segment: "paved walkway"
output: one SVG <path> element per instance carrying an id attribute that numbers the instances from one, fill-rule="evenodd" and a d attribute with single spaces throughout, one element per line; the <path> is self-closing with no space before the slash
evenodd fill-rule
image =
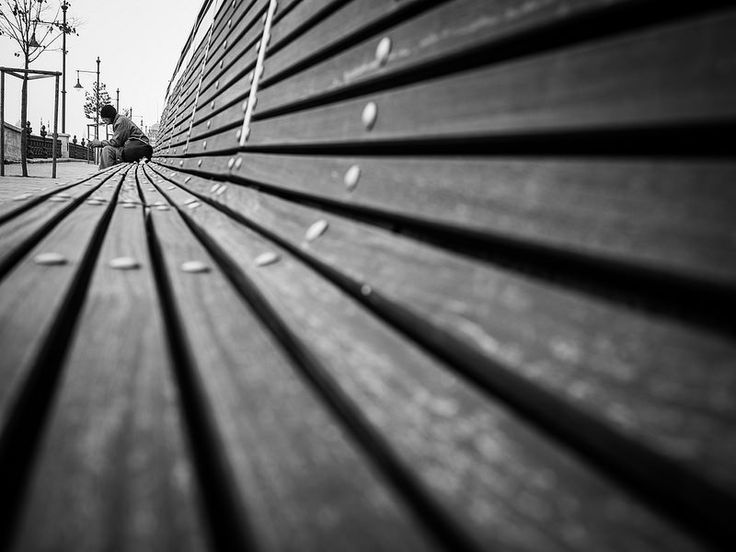
<path id="1" fill-rule="evenodd" d="M 21 177 L 21 164 L 12 164 L 4 166 L 6 176 L 0 177 L 0 204 L 9 201 L 20 193 L 29 192 L 34 193 L 42 191 L 51 186 L 67 183 L 84 177 L 98 171 L 97 165 L 82 162 L 57 163 L 57 179 L 51 179 L 52 167 L 50 163 L 28 164 L 28 177 Z"/>

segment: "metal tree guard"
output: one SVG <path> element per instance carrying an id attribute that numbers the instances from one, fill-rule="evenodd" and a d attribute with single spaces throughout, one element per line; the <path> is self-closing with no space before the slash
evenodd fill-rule
<path id="1" fill-rule="evenodd" d="M 5 155 L 5 122 L 4 118 L 5 96 L 5 75 L 7 74 L 23 80 L 24 76 L 29 80 L 34 80 L 46 78 L 55 77 L 54 113 L 54 117 L 52 149 L 52 178 L 56 178 L 57 159 L 56 152 L 56 145 L 58 137 L 58 130 L 57 126 L 58 122 L 59 100 L 59 79 L 62 73 L 55 71 L 49 71 L 29 70 L 17 68 L 0 67 L 0 177 L 5 175 L 4 165 Z M 25 133 L 25 127 L 20 131 Z"/>

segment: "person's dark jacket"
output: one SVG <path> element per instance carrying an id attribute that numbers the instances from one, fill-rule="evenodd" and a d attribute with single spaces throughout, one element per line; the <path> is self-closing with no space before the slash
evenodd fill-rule
<path id="1" fill-rule="evenodd" d="M 149 139 L 131 120 L 121 114 L 117 114 L 113 122 L 113 135 L 110 139 L 101 141 L 102 146 L 123 147 L 128 140 L 136 140 L 149 145 Z"/>

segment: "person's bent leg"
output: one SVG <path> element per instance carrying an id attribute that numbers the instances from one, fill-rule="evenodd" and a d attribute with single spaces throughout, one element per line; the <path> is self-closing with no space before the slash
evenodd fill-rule
<path id="1" fill-rule="evenodd" d="M 100 156 L 100 163 L 99 167 L 101 170 L 112 166 L 119 163 L 119 149 L 112 146 L 104 146 L 101 151 Z"/>
<path id="2" fill-rule="evenodd" d="M 125 145 L 122 154 L 123 160 L 127 162 L 134 162 L 144 158 L 150 159 L 152 155 L 152 149 L 150 145 L 137 140 L 129 140 Z"/>

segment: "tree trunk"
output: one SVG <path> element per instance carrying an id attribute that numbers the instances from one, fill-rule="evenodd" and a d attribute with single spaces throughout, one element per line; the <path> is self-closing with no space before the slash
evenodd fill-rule
<path id="1" fill-rule="evenodd" d="M 28 73 L 24 73 L 22 85 L 21 106 L 21 125 L 22 129 L 21 134 L 21 154 L 22 176 L 28 176 L 27 165 L 27 157 L 28 135 L 26 131 L 27 111 Z M 25 70 L 28 70 L 29 66 L 28 56 L 26 53 L 25 58 Z"/>

